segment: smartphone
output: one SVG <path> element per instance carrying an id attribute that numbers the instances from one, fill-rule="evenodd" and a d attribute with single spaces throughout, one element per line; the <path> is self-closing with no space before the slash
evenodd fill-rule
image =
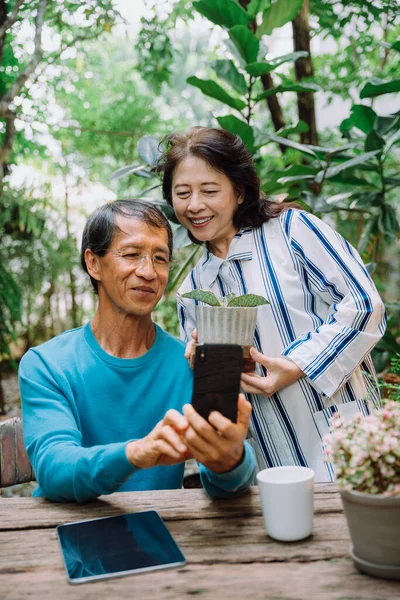
<path id="1" fill-rule="evenodd" d="M 233 422 L 237 422 L 237 410 L 238 396 L 240 389 L 240 380 L 243 367 L 243 351 L 241 345 L 221 344 L 205 344 L 197 346 L 194 364 L 194 379 L 192 405 L 201 416 L 207 420 L 212 411 L 218 411 Z"/>

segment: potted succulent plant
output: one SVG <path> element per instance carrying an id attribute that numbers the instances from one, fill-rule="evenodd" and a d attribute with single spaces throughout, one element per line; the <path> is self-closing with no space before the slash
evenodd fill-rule
<path id="1" fill-rule="evenodd" d="M 254 335 L 256 324 L 258 306 L 269 304 L 267 300 L 261 296 L 253 294 L 246 294 L 239 296 L 230 294 L 220 300 L 213 292 L 206 290 L 194 290 L 181 295 L 186 298 L 201 302 L 195 307 L 198 344 L 211 343 L 237 344 L 245 347 L 253 345 Z"/>
<path id="2" fill-rule="evenodd" d="M 382 408 L 365 417 L 359 414 L 344 423 L 337 414 L 331 421 L 331 433 L 323 437 L 328 460 L 334 464 L 336 481 L 340 490 L 345 513 L 353 545 L 350 550 L 350 554 L 359 570 L 374 576 L 393 579 L 400 579 L 400 402 L 388 401 Z"/>

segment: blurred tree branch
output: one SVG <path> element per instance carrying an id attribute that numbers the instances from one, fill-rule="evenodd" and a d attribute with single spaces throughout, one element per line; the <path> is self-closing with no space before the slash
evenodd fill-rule
<path id="1" fill-rule="evenodd" d="M 26 0 L 17 0 L 9 16 L 4 20 L 0 26 L 0 41 L 4 37 L 6 33 L 12 26 L 16 21 L 19 15 L 19 10 L 22 5 Z M 1 5 L 6 9 L 5 0 L 1 0 Z M 6 11 L 5 9 L 5 13 L 7 14 Z"/>
<path id="2" fill-rule="evenodd" d="M 26 0 L 18 0 L 14 6 L 9 16 L 7 14 L 7 7 L 6 0 L 0 0 L 0 65 L 2 61 L 7 32 L 17 20 L 19 15 L 19 10 L 21 6 Z"/>
<path id="3" fill-rule="evenodd" d="M 42 57 L 42 39 L 41 35 L 45 18 L 45 14 L 48 3 L 48 0 L 40 0 L 37 11 L 35 22 L 34 47 L 34 51 L 31 59 L 7 91 L 0 100 L 0 116 L 4 114 L 8 109 L 9 105 L 20 92 L 30 75 L 34 72 Z"/>
<path id="4" fill-rule="evenodd" d="M 2 146 L 0 149 L 0 177 L 1 179 L 8 174 L 8 163 L 11 155 L 13 143 L 16 132 L 15 124 L 16 114 L 10 110 L 10 105 L 16 96 L 20 93 L 28 78 L 33 73 L 41 59 L 42 55 L 42 32 L 48 0 L 39 0 L 35 22 L 34 49 L 31 60 L 27 64 L 13 83 L 0 99 L 0 115 L 5 121 L 5 133 Z M 8 19 L 6 13 L 2 13 L 5 18 L 0 28 L 0 48 L 4 49 L 5 40 L 8 30 L 16 20 L 18 16 L 19 9 L 24 1 L 18 0 Z"/>

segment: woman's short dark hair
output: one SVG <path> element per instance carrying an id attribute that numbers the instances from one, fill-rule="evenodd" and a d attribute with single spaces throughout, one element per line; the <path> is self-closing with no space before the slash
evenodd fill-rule
<path id="1" fill-rule="evenodd" d="M 128 218 L 136 218 L 144 222 L 149 226 L 166 230 L 168 237 L 169 258 L 172 259 L 173 245 L 173 235 L 171 227 L 168 221 L 158 208 L 148 203 L 142 201 L 128 200 L 117 200 L 106 204 L 96 209 L 88 218 L 83 233 L 81 249 L 81 264 L 84 270 L 90 277 L 95 293 L 98 293 L 98 282 L 90 276 L 87 267 L 85 259 L 85 253 L 86 249 L 90 250 L 96 255 L 101 257 L 105 255 L 113 240 L 115 233 L 121 231 L 120 227 L 116 224 L 115 220 L 116 214 Z"/>
<path id="2" fill-rule="evenodd" d="M 239 206 L 233 218 L 233 223 L 237 228 L 250 227 L 258 227 L 270 219 L 275 217 L 288 208 L 289 204 L 273 202 L 263 197 L 260 187 L 260 181 L 251 154 L 242 141 L 240 137 L 222 129 L 196 126 L 183 133 L 173 133 L 162 140 L 165 150 L 159 160 L 156 170 L 163 174 L 163 182 L 162 186 L 164 199 L 172 206 L 172 182 L 174 170 L 181 161 L 191 155 L 204 160 L 208 165 L 227 176 L 238 193 L 244 194 L 244 200 Z M 195 242 L 200 243 L 194 238 L 189 233 L 189 237 Z"/>

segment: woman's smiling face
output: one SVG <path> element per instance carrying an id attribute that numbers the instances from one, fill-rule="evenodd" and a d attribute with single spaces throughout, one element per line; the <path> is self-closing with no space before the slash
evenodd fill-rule
<path id="1" fill-rule="evenodd" d="M 221 244 L 224 246 L 232 240 L 237 230 L 233 223 L 233 217 L 237 210 L 238 206 L 244 199 L 234 188 L 229 178 L 224 174 L 214 169 L 203 160 L 190 155 L 178 164 L 173 174 L 172 183 L 172 201 L 175 214 L 182 225 L 187 228 L 194 237 L 201 242 L 209 242 L 210 250 Z"/>

